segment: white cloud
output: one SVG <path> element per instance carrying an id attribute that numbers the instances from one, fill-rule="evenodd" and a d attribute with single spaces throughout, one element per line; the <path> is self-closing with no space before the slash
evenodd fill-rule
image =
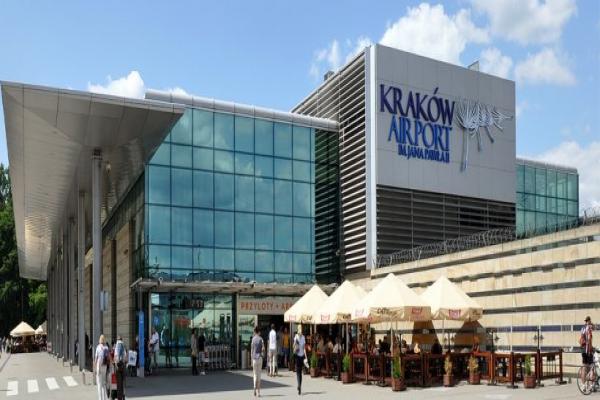
<path id="1" fill-rule="evenodd" d="M 525 100 L 516 104 L 516 117 L 520 117 L 524 111 L 528 109 L 529 107 L 529 103 Z"/>
<path id="2" fill-rule="evenodd" d="M 477 0 L 472 0 L 475 9 L 486 14 L 490 21 L 490 31 L 494 34 L 522 44 L 544 44 L 556 42 L 561 37 L 563 28 L 566 23 L 577 11 L 576 0 Z"/>
<path id="3" fill-rule="evenodd" d="M 540 52 L 533 54 L 529 54 L 525 60 L 517 64 L 515 68 L 515 75 L 516 81 L 520 83 L 541 84 L 552 84 L 562 86 L 570 86 L 576 84 L 576 78 L 567 65 L 567 61 L 564 57 L 560 57 L 552 48 L 543 48 Z"/>
<path id="4" fill-rule="evenodd" d="M 513 64 L 512 59 L 508 56 L 503 55 L 500 50 L 494 47 L 483 49 L 480 56 L 480 63 L 481 71 L 504 78 L 508 78 Z"/>
<path id="5" fill-rule="evenodd" d="M 579 185 L 580 207 L 581 210 L 591 207 L 600 207 L 600 184 L 600 170 L 597 166 L 600 155 L 600 141 L 595 141 L 583 146 L 575 141 L 566 141 L 553 148 L 532 158 L 542 161 L 570 166 L 577 168 L 579 173 Z"/>
<path id="6" fill-rule="evenodd" d="M 342 62 L 346 63 L 349 61 L 367 46 L 373 43 L 368 37 L 361 36 L 354 42 L 350 40 L 347 40 L 343 49 L 338 40 L 333 40 L 328 47 L 319 50 L 315 52 L 308 74 L 317 80 L 328 71 L 337 71 L 343 66 Z"/>
<path id="7" fill-rule="evenodd" d="M 178 86 L 175 87 L 166 89 L 164 90 L 172 94 L 184 96 L 189 96 L 190 94 L 184 89 Z"/>
<path id="8" fill-rule="evenodd" d="M 145 84 L 139 72 L 135 70 L 133 70 L 126 76 L 114 80 L 108 75 L 106 85 L 88 83 L 87 90 L 91 92 L 135 98 L 143 98 L 145 93 Z"/>
<path id="9" fill-rule="evenodd" d="M 407 13 L 386 29 L 380 41 L 381 44 L 456 64 L 460 64 L 460 56 L 468 43 L 486 43 L 490 40 L 487 31 L 475 26 L 471 20 L 470 11 L 465 9 L 459 10 L 455 15 L 446 15 L 443 5 L 432 6 L 422 2 L 419 6 L 407 9 Z"/>
<path id="10" fill-rule="evenodd" d="M 134 98 L 144 98 L 146 90 L 146 86 L 140 74 L 137 70 L 133 70 L 126 76 L 119 78 L 113 80 L 111 76 L 108 76 L 106 85 L 98 84 L 87 83 L 87 90 L 91 92 Z M 178 86 L 167 88 L 162 90 L 177 95 L 189 95 L 188 91 Z"/>

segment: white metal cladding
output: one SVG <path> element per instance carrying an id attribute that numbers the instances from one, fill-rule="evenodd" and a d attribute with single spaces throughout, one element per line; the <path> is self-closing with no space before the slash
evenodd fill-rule
<path id="1" fill-rule="evenodd" d="M 156 100 L 185 105 L 191 107 L 202 108 L 218 112 L 230 113 L 291 123 L 329 131 L 337 131 L 338 127 L 338 123 L 334 120 L 287 112 L 271 109 L 207 98 L 203 97 L 171 93 L 166 91 L 148 90 L 145 95 L 146 99 Z"/>
<path id="2" fill-rule="evenodd" d="M 61 226 L 68 216 L 77 216 L 77 191 L 82 190 L 89 194 L 91 190 L 91 155 L 94 148 L 101 149 L 103 154 L 103 172 L 102 215 L 103 219 L 142 171 L 144 163 L 154 152 L 170 128 L 184 112 L 183 107 L 161 102 L 127 98 L 9 82 L 1 82 L 2 92 L 19 261 L 20 275 L 25 278 L 46 280 L 49 261 L 59 239 Z M 91 227 L 91 195 L 86 195 L 86 224 Z"/>
<path id="3" fill-rule="evenodd" d="M 364 50 L 339 71 L 328 79 L 318 88 L 292 110 L 292 112 L 339 121 L 340 176 L 343 242 L 343 267 L 346 271 L 360 269 L 364 269 L 366 265 L 366 194 L 366 147 L 365 134 L 366 128 L 365 53 Z"/>

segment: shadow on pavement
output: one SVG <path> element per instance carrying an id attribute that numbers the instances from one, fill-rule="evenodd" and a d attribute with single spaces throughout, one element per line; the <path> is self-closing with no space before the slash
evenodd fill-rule
<path id="1" fill-rule="evenodd" d="M 148 396 L 161 396 L 189 394 L 197 393 L 200 394 L 205 393 L 252 390 L 253 384 L 252 376 L 247 376 L 242 374 L 224 371 L 213 372 L 206 375 L 192 376 L 188 370 L 159 370 L 159 374 L 143 378 L 127 378 L 126 385 L 126 397 L 133 398 Z M 262 380 L 261 385 L 262 389 L 289 387 L 288 385 Z"/>

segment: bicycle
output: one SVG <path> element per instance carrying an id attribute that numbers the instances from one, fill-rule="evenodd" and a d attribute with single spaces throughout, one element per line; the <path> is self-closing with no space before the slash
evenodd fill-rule
<path id="1" fill-rule="evenodd" d="M 600 351 L 594 348 L 593 359 L 593 363 L 589 364 L 585 364 L 582 366 L 580 368 L 577 375 L 577 382 L 578 388 L 583 395 L 588 395 L 596 391 L 600 386 L 600 357 L 599 355 Z"/>

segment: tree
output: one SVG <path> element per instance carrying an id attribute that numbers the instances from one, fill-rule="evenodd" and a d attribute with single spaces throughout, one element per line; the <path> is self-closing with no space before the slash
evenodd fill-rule
<path id="1" fill-rule="evenodd" d="M 12 328 L 16 326 L 21 320 L 25 320 L 35 328 L 46 319 L 47 295 L 47 287 L 45 282 L 23 279 L 19 277 L 18 258 L 10 180 L 9 169 L 0 163 L 0 336 L 7 336 Z"/>

